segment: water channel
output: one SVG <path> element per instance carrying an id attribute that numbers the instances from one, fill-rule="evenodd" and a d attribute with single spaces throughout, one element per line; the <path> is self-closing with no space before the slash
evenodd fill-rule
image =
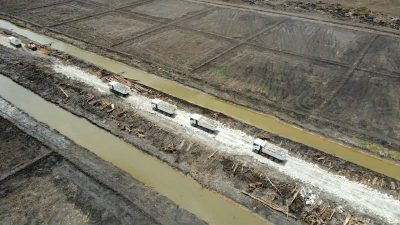
<path id="1" fill-rule="evenodd" d="M 219 112 L 238 120 L 261 129 L 268 131 L 327 153 L 393 178 L 400 179 L 400 165 L 394 162 L 380 158 L 362 151 L 356 148 L 344 145 L 335 141 L 284 122 L 271 115 L 265 114 L 210 95 L 180 84 L 171 80 L 165 79 L 103 56 L 84 50 L 70 44 L 64 42 L 17 26 L 4 20 L 0 20 L 0 28 L 6 29 L 28 38 L 41 44 L 47 44 L 52 43 L 51 48 L 61 51 L 114 73 L 121 74 L 126 77 L 137 80 L 138 82 L 167 94 L 213 111 Z"/>
<path id="2" fill-rule="evenodd" d="M 85 119 L 78 117 L 67 111 L 43 99 L 29 90 L 17 84 L 8 78 L 0 74 L 0 96 L 25 112 L 37 120 L 48 124 L 51 128 L 55 129 L 79 145 L 94 153 L 103 159 L 122 169 L 147 186 L 151 187 L 159 193 L 169 198 L 182 208 L 186 209 L 196 215 L 200 218 L 211 224 L 226 225 L 241 225 L 245 224 L 260 225 L 272 224 L 256 214 L 227 198 L 217 193 L 201 187 L 196 181 L 174 169 L 165 163 L 145 153 L 104 130 L 94 125 Z"/>

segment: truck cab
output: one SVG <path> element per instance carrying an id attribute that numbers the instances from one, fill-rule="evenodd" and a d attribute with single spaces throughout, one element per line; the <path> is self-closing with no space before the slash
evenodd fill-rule
<path id="1" fill-rule="evenodd" d="M 273 144 L 265 140 L 263 140 L 259 138 L 258 138 L 253 141 L 252 150 L 254 152 L 261 155 L 266 156 L 269 158 L 272 158 L 273 162 L 274 161 L 282 162 L 287 160 L 288 150 L 285 149 L 279 146 Z"/>
<path id="2" fill-rule="evenodd" d="M 190 124 L 193 126 L 197 126 L 198 124 L 198 122 L 201 117 L 201 115 L 197 114 L 192 114 L 190 117 Z"/>
<path id="3" fill-rule="evenodd" d="M 265 141 L 261 139 L 258 138 L 254 140 L 252 148 L 252 151 L 258 154 L 260 154 L 262 151 L 262 147 Z"/>
<path id="4" fill-rule="evenodd" d="M 23 47 L 22 46 L 21 41 L 18 39 L 12 36 L 10 38 L 9 36 L 9 41 L 11 45 L 17 48 Z"/>
<path id="5" fill-rule="evenodd" d="M 153 99 L 151 102 L 151 106 L 153 110 L 157 110 L 158 108 L 158 104 L 162 101 L 158 99 Z"/>

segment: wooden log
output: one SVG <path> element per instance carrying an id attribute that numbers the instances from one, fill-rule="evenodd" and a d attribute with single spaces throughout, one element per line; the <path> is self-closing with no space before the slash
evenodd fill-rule
<path id="1" fill-rule="evenodd" d="M 235 175 L 235 173 L 239 165 L 239 161 L 235 166 L 234 168 L 233 175 Z"/>
<path id="2" fill-rule="evenodd" d="M 69 98 L 69 95 L 62 89 L 64 88 L 59 87 L 59 88 L 66 97 L 67 98 Z"/>
<path id="3" fill-rule="evenodd" d="M 219 150 L 214 151 L 211 155 L 210 155 L 206 158 L 209 159 L 215 155 L 215 153 Z"/>
<path id="4" fill-rule="evenodd" d="M 328 220 L 329 222 L 331 220 L 336 211 L 336 209 L 333 209 L 333 210 Z"/>
<path id="5" fill-rule="evenodd" d="M 300 192 L 300 188 L 297 188 L 297 189 L 292 198 L 289 202 L 288 205 L 289 208 L 291 205 L 297 197 Z"/>
<path id="6" fill-rule="evenodd" d="M 322 216 L 325 212 L 327 208 L 327 206 L 325 205 L 323 205 L 321 210 L 319 214 Z"/>
<path id="7" fill-rule="evenodd" d="M 243 191 L 241 191 L 241 193 L 255 200 L 272 209 L 280 212 L 295 219 L 296 219 L 296 216 L 288 212 L 288 210 L 283 209 L 277 206 L 262 199 L 252 195 L 250 193 Z"/>
<path id="8" fill-rule="evenodd" d="M 344 221 L 343 225 L 347 225 L 349 222 L 351 218 L 351 214 L 348 214 L 346 217 L 345 221 Z"/>
<path id="9" fill-rule="evenodd" d="M 266 174 L 263 174 L 263 175 L 273 187 L 278 193 L 278 194 L 282 196 L 282 194 L 278 188 L 277 188 Z"/>

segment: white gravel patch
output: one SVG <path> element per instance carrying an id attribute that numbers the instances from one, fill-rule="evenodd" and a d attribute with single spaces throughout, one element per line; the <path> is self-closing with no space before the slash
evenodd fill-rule
<path id="1" fill-rule="evenodd" d="M 72 79 L 78 80 L 84 83 L 89 84 L 97 89 L 100 93 L 105 93 L 109 91 L 108 88 L 107 84 L 103 82 L 99 79 L 96 77 L 92 75 L 88 76 L 86 72 L 77 67 L 71 66 L 65 66 L 61 64 L 62 63 L 56 61 L 56 62 L 53 67 L 53 68 L 55 72 L 63 74 Z"/>

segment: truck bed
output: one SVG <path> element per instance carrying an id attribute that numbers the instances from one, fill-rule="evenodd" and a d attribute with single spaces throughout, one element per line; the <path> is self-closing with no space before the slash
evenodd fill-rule
<path id="1" fill-rule="evenodd" d="M 288 151 L 285 149 L 273 144 L 269 142 L 265 142 L 263 145 L 262 152 L 280 160 L 286 160 L 287 154 L 288 156 Z"/>

